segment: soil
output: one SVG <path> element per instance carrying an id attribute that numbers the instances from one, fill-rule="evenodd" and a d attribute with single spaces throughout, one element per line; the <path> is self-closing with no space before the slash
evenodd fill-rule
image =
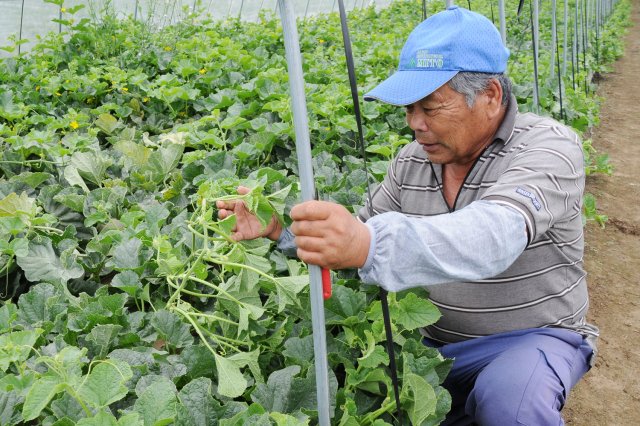
<path id="1" fill-rule="evenodd" d="M 607 215 L 609 219 L 604 228 L 595 223 L 589 223 L 586 228 L 585 266 L 587 271 L 591 303 L 589 320 L 600 328 L 601 336 L 598 342 L 599 353 L 594 367 L 572 391 L 564 410 L 565 422 L 570 425 L 605 426 L 640 425 L 640 111 L 640 0 L 633 0 L 632 25 L 626 37 L 625 54 L 614 66 L 613 72 L 603 75 L 598 92 L 604 99 L 601 111 L 601 123 L 592 133 L 593 144 L 600 153 L 608 153 L 615 169 L 612 176 L 591 176 L 587 178 L 587 191 L 595 195 L 599 213 Z"/>

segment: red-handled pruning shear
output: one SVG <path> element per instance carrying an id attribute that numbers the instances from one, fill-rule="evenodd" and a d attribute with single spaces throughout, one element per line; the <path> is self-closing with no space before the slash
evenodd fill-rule
<path id="1" fill-rule="evenodd" d="M 326 268 L 321 268 L 322 285 L 323 293 L 323 299 L 326 300 L 330 298 L 332 294 L 331 271 Z M 319 201 L 319 193 L 317 187 L 315 190 L 315 199 Z"/>
<path id="2" fill-rule="evenodd" d="M 331 297 L 332 293 L 331 272 L 330 270 L 326 268 L 322 268 L 322 278 L 323 296 L 324 300 L 326 300 Z"/>

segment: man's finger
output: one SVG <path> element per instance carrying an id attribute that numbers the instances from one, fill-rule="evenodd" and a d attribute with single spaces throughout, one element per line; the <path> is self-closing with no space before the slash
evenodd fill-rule
<path id="1" fill-rule="evenodd" d="M 327 243 L 325 239 L 311 236 L 295 236 L 295 243 L 297 247 L 309 252 L 314 252 L 326 255 Z"/>
<path id="2" fill-rule="evenodd" d="M 313 201 L 304 202 L 293 207 L 290 213 L 290 217 L 295 221 L 300 220 L 322 220 L 327 219 L 330 215 L 332 210 L 333 204 L 328 202 L 311 200 Z"/>
<path id="3" fill-rule="evenodd" d="M 321 267 L 328 267 L 324 263 L 322 255 L 316 252 L 303 250 L 305 249 L 297 248 L 297 257 L 304 262 L 308 264 L 317 265 Z"/>
<path id="4" fill-rule="evenodd" d="M 313 220 L 303 220 L 301 221 L 294 221 L 291 226 L 291 231 L 294 235 L 298 236 L 319 237 L 324 237 L 327 233 L 323 227 L 321 222 Z"/>
<path id="5" fill-rule="evenodd" d="M 222 209 L 218 210 L 218 218 L 220 219 L 224 219 L 233 214 L 233 212 L 225 209 Z"/>

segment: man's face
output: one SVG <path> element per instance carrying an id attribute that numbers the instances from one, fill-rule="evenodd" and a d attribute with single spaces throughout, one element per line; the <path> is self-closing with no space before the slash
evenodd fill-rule
<path id="1" fill-rule="evenodd" d="M 482 102 L 483 93 L 477 95 L 473 108 L 469 108 L 463 95 L 456 92 L 445 84 L 429 96 L 406 107 L 406 119 L 410 128 L 415 131 L 415 136 L 433 163 L 442 164 L 468 165 L 474 161 L 488 144 L 493 135 L 493 131 L 488 124 L 485 108 L 486 102 Z"/>

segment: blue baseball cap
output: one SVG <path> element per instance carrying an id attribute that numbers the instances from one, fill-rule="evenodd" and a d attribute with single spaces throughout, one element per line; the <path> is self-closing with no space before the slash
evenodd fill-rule
<path id="1" fill-rule="evenodd" d="M 422 99 L 431 94 L 461 71 L 480 72 L 496 74 L 505 72 L 510 51 L 503 45 L 500 33 L 490 20 L 482 15 L 457 6 L 452 6 L 443 11 L 433 15 L 418 25 L 411 33 L 401 51 L 398 70 L 372 90 L 364 95 L 366 101 L 378 100 L 390 104 L 400 106 L 409 105 Z"/>

